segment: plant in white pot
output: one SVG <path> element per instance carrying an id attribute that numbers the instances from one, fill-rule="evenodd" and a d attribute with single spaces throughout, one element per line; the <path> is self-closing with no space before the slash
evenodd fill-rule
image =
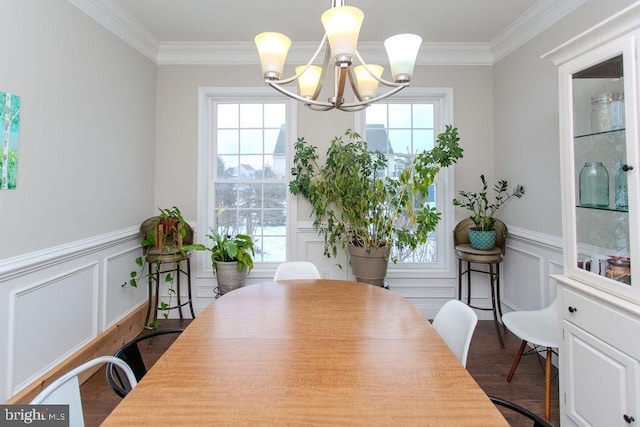
<path id="1" fill-rule="evenodd" d="M 371 152 L 366 142 L 356 133 L 350 130 L 345 131 L 346 141 L 341 137 L 333 138 L 327 151 L 325 162 L 320 165 L 316 147 L 299 138 L 295 145 L 294 166 L 291 170 L 293 178 L 288 187 L 293 195 L 302 195 L 311 205 L 311 215 L 314 228 L 325 240 L 324 254 L 328 257 L 336 257 L 338 248 L 349 250 L 352 269 L 357 280 L 377 285 L 383 285 L 389 258 L 396 261 L 391 249 L 398 251 L 414 250 L 421 244 L 425 243 L 439 221 L 441 214 L 426 202 L 429 188 L 441 168 L 452 165 L 462 156 L 457 129 L 449 125 L 444 132 L 439 134 L 433 149 L 415 154 L 396 178 L 387 175 L 387 157 L 379 151 Z M 367 266 L 360 271 L 356 262 L 374 255 L 380 262 L 380 268 Z"/>
<path id="2" fill-rule="evenodd" d="M 242 234 L 231 235 L 226 233 L 221 233 L 216 230 L 210 229 L 211 233 L 207 237 L 211 239 L 212 243 L 211 248 L 201 244 L 190 245 L 187 249 L 202 250 L 206 250 L 210 252 L 211 256 L 212 267 L 215 273 L 218 285 L 216 291 L 218 295 L 222 295 L 245 285 L 247 276 L 254 266 L 253 257 L 255 254 L 253 242 L 250 236 Z"/>
<path id="3" fill-rule="evenodd" d="M 469 228 L 469 237 L 471 246 L 477 249 L 484 250 L 490 249 L 495 246 L 496 238 L 496 231 L 493 229 L 496 221 L 496 213 L 505 203 L 514 197 L 521 198 L 525 193 L 523 185 L 516 185 L 514 189 L 510 192 L 508 190 L 508 180 L 501 180 L 492 188 L 495 194 L 493 202 L 489 201 L 488 193 L 488 183 L 483 173 L 480 177 L 482 182 L 483 187 L 480 192 L 459 191 L 460 199 L 453 199 L 453 205 L 464 208 L 471 212 L 469 219 L 473 220 L 475 227 Z"/>

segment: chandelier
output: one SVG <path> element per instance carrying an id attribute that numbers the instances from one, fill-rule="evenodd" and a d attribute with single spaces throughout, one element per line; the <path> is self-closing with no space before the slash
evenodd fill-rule
<path id="1" fill-rule="evenodd" d="M 417 54 L 422 41 L 420 36 L 413 34 L 400 34 L 387 38 L 384 43 L 390 65 L 393 81 L 382 80 L 383 66 L 365 63 L 357 50 L 358 37 L 364 14 L 359 8 L 345 5 L 345 0 L 332 0 L 331 7 L 322 14 L 321 19 L 325 33 L 316 51 L 307 64 L 295 68 L 295 75 L 289 78 L 281 79 L 291 40 L 283 34 L 274 32 L 264 32 L 257 35 L 255 41 L 260 58 L 265 83 L 280 92 L 303 103 L 311 109 L 322 111 L 337 109 L 344 111 L 355 111 L 363 109 L 373 103 L 390 96 L 409 86 Z M 334 68 L 334 87 L 333 94 L 326 102 L 318 100 L 325 76 L 330 72 L 331 63 Z M 353 102 L 345 102 L 344 95 L 347 78 L 355 98 Z M 289 91 L 283 86 L 297 80 L 300 94 Z M 325 54 L 322 67 L 312 64 L 324 49 Z M 379 83 L 392 88 L 381 95 L 377 95 Z M 353 67 L 354 57 L 360 65 Z"/>

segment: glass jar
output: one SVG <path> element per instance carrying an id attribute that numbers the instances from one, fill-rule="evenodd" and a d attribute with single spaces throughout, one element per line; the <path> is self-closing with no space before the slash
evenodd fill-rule
<path id="1" fill-rule="evenodd" d="M 579 204 L 586 207 L 605 208 L 609 206 L 609 175 L 605 167 L 602 162 L 587 162 L 580 171 L 579 178 Z"/>
<path id="2" fill-rule="evenodd" d="M 591 126 L 594 133 L 620 129 L 624 129 L 624 98 L 623 94 L 615 93 L 604 93 L 591 98 Z"/>
<path id="3" fill-rule="evenodd" d="M 618 209 L 628 209 L 628 194 L 627 179 L 627 175 L 623 168 L 625 162 L 619 161 L 619 167 L 616 173 L 614 182 L 615 184 L 614 188 L 615 190 L 615 207 Z"/>

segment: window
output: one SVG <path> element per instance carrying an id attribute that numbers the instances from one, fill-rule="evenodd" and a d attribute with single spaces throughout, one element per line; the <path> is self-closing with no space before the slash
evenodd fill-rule
<path id="1" fill-rule="evenodd" d="M 208 136 L 207 195 L 207 223 L 204 232 L 212 228 L 227 234 L 248 234 L 253 238 L 256 253 L 253 261 L 259 263 L 278 263 L 287 260 L 287 208 L 288 176 L 287 149 L 290 132 L 290 103 L 281 97 L 231 96 L 213 93 L 209 94 L 207 105 Z"/>
<path id="2" fill-rule="evenodd" d="M 445 110 L 445 104 L 448 93 L 434 94 L 423 93 L 417 96 L 395 95 L 391 101 L 375 103 L 360 113 L 358 127 L 369 145 L 370 151 L 380 151 L 388 158 L 388 167 L 387 174 L 395 178 L 417 152 L 433 148 L 437 134 L 444 129 L 444 117 L 450 117 L 449 110 Z M 451 192 L 453 176 L 449 171 L 441 171 L 436 181 L 431 187 L 426 200 L 415 200 L 414 204 L 426 204 L 436 207 L 442 214 L 441 221 L 426 243 L 414 251 L 408 250 L 404 253 L 396 253 L 399 263 L 408 264 L 420 264 L 429 268 L 443 268 L 445 264 L 447 235 L 444 234 L 445 226 L 453 212 L 448 203 L 454 196 Z"/>

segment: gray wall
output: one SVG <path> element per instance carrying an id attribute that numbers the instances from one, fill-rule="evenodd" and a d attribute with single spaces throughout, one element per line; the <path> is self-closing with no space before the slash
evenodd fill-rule
<path id="1" fill-rule="evenodd" d="M 590 0 L 569 15 L 498 63 L 493 66 L 494 93 L 495 171 L 496 176 L 525 186 L 527 192 L 524 198 L 507 206 L 502 213 L 505 222 L 533 231 L 558 236 L 562 235 L 558 122 L 558 80 L 557 69 L 549 60 L 541 59 L 542 55 L 634 2 L 630 0 Z"/>
<path id="2" fill-rule="evenodd" d="M 154 180 L 156 65 L 120 40 L 65 0 L 1 0 L 0 8 L 0 89 L 21 96 L 21 115 L 17 190 L 0 191 L 0 260 L 6 258 L 99 235 L 133 225 L 154 212 Z"/>
<path id="3" fill-rule="evenodd" d="M 137 227 L 141 219 L 154 213 L 156 65 L 65 0 L 1 0 L 0 6 L 0 89 L 21 96 L 19 156 L 17 189 L 0 191 L 0 358 L 0 402 L 4 401 L 118 322 L 146 299 L 146 289 L 124 289 L 120 286 L 129 275 L 140 249 Z"/>
<path id="4" fill-rule="evenodd" d="M 265 87 L 258 66 L 226 66 L 169 65 L 158 67 L 157 118 L 157 164 L 155 188 L 157 206 L 168 206 L 176 200 L 187 219 L 196 219 L 196 189 L 197 137 L 198 87 Z M 481 172 L 493 177 L 493 136 L 492 67 L 484 66 L 422 66 L 416 68 L 412 87 L 454 87 L 454 123 L 459 129 L 462 146 L 465 150 L 465 157 L 456 167 L 456 182 L 467 187 L 474 184 Z M 297 136 L 303 136 L 323 152 L 332 138 L 355 126 L 355 114 L 337 111 L 325 112 L 314 112 L 298 105 Z M 309 221 L 307 214 L 301 213 L 298 220 Z"/>

